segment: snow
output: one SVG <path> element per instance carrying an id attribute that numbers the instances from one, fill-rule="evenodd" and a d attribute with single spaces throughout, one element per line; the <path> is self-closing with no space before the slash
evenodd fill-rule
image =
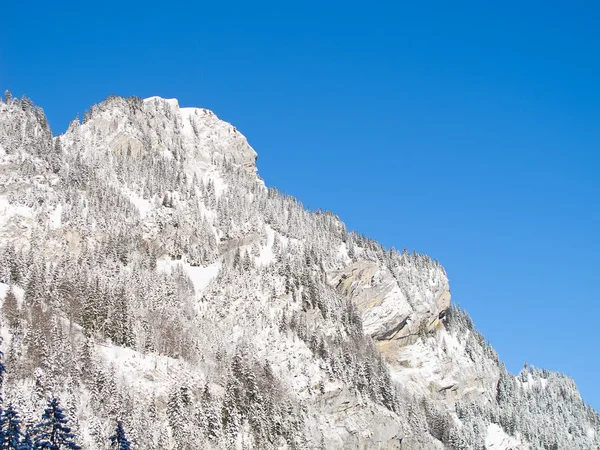
<path id="1" fill-rule="evenodd" d="M 185 269 L 193 284 L 197 296 L 201 296 L 203 292 L 211 281 L 216 277 L 221 267 L 221 262 L 217 262 L 205 267 L 197 267 L 191 266 L 186 263 L 183 264 Z"/>
<path id="2" fill-rule="evenodd" d="M 256 259 L 257 264 L 265 266 L 271 263 L 274 259 L 274 254 L 272 248 L 274 240 L 275 232 L 270 226 L 266 226 L 267 242 L 265 246 L 261 248 L 260 255 Z"/>
<path id="3" fill-rule="evenodd" d="M 189 139 L 194 139 L 195 135 L 191 121 L 195 120 L 194 117 L 197 113 L 198 110 L 195 108 L 180 108 L 179 111 L 182 118 L 182 134 Z"/>
<path id="4" fill-rule="evenodd" d="M 178 261 L 180 260 L 162 259 L 157 262 L 157 269 L 164 271 L 170 270 L 177 265 L 181 265 L 187 274 L 194 286 L 194 289 L 197 297 L 201 296 L 203 292 L 209 284 L 218 274 L 221 267 L 221 262 L 216 262 L 210 265 L 203 267 L 192 266 L 186 262 Z"/>
<path id="5" fill-rule="evenodd" d="M 221 177 L 217 172 L 207 173 L 206 181 L 210 180 L 209 179 L 213 181 L 216 196 L 219 197 L 224 193 L 226 189 L 226 185 L 224 181 Z"/>
<path id="6" fill-rule="evenodd" d="M 338 250 L 337 254 L 337 258 L 342 261 L 347 265 L 348 264 L 352 261 L 350 257 L 348 255 L 348 249 L 346 243 L 342 242 L 339 247 Z"/>
<path id="7" fill-rule="evenodd" d="M 3 227 L 12 219 L 19 216 L 29 219 L 33 217 L 33 213 L 31 209 L 25 206 L 19 206 L 11 204 L 6 196 L 0 196 L 0 227 Z"/>
<path id="8" fill-rule="evenodd" d="M 126 381 L 127 385 L 147 394 L 165 394 L 171 383 L 183 377 L 198 376 L 197 372 L 193 374 L 185 366 L 183 362 L 166 356 L 153 353 L 144 354 L 128 348 L 105 343 L 97 343 L 96 348 L 97 353 L 107 366 L 115 368 L 116 376 Z"/>
<path id="9" fill-rule="evenodd" d="M 152 205 L 150 201 L 143 198 L 141 196 L 134 192 L 124 188 L 123 190 L 126 194 L 129 199 L 139 211 L 141 217 L 144 218 L 150 210 Z"/>
<path id="10" fill-rule="evenodd" d="M 517 380 L 521 385 L 524 389 L 529 390 L 533 389 L 536 384 L 540 385 L 542 389 L 546 389 L 547 383 L 548 385 L 548 380 L 543 378 L 535 379 L 533 377 L 531 373 L 527 373 L 527 381 L 521 381 L 517 376 Z"/>
<path id="11" fill-rule="evenodd" d="M 191 157 L 191 168 L 199 163 L 210 164 L 213 156 L 226 157 L 250 169 L 255 168 L 256 153 L 248 143 L 245 137 L 231 124 L 220 119 L 210 110 L 199 108 L 180 108 L 177 99 L 164 99 L 155 96 L 144 99 L 145 109 L 152 110 L 162 116 L 165 103 L 178 116 L 179 120 L 167 123 L 164 134 L 167 139 L 161 142 L 169 142 L 177 133 L 181 138 L 181 144 Z M 177 123 L 177 129 L 173 129 L 173 123 Z M 165 146 L 163 150 L 171 150 Z"/>
<path id="12" fill-rule="evenodd" d="M 56 208 L 52 213 L 50 216 L 50 227 L 54 229 L 57 229 L 61 227 L 61 225 L 62 205 L 58 204 Z"/>
<path id="13" fill-rule="evenodd" d="M 208 220 L 212 222 L 213 221 L 215 220 L 217 216 L 215 211 L 208 209 L 204 203 L 204 202 L 200 201 L 198 206 L 201 216 Z"/>
<path id="14" fill-rule="evenodd" d="M 158 96 L 152 96 L 143 100 L 145 104 L 146 103 L 149 103 L 155 101 L 165 102 L 171 106 L 172 107 L 177 107 L 179 106 L 178 101 L 176 98 L 166 99 L 163 98 Z"/>
<path id="15" fill-rule="evenodd" d="M 485 445 L 487 450 L 505 450 L 521 448 L 526 448 L 522 447 L 517 439 L 506 434 L 502 428 L 496 424 L 490 424 L 488 427 L 486 436 Z"/>

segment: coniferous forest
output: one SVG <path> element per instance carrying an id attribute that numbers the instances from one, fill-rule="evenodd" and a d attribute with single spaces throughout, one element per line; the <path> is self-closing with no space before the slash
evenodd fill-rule
<path id="1" fill-rule="evenodd" d="M 40 418 L 39 423 L 24 423 L 18 411 L 10 401 L 6 402 L 0 396 L 0 448 L 18 450 L 45 449 L 55 450 L 63 449 L 79 450 L 83 448 L 76 443 L 76 436 L 68 425 L 68 420 L 57 398 L 50 399 Z M 130 443 L 127 439 L 122 422 L 117 419 L 115 433 L 107 438 L 110 443 L 110 449 L 125 450 L 130 449 Z M 3 385 L 6 369 L 1 359 L 4 355 L 0 352 L 0 385 Z"/>
<path id="2" fill-rule="evenodd" d="M 562 374 L 526 365 L 518 375 L 509 373 L 495 351 L 476 328 L 467 313 L 451 303 L 448 277 L 440 262 L 414 251 L 390 249 L 359 233 L 349 231 L 334 213 L 306 208 L 296 198 L 266 186 L 256 172 L 256 153 L 237 129 L 203 108 L 180 108 L 176 100 L 111 97 L 89 109 L 62 134 L 53 134 L 42 109 L 27 98 L 15 99 L 8 92 L 0 105 L 0 328 L 3 349 L 0 449 L 325 449 L 334 448 L 481 449 L 488 448 L 583 449 L 600 448 L 600 420 L 596 411 L 584 403 L 573 380 Z"/>

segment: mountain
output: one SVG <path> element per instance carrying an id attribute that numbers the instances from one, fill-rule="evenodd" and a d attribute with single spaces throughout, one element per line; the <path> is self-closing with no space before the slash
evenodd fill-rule
<path id="1" fill-rule="evenodd" d="M 0 105 L 0 260 L 1 334 L 6 367 L 3 398 L 20 410 L 25 424 L 35 423 L 48 398 L 58 396 L 83 449 L 104 449 L 118 417 L 136 449 L 254 448 L 321 449 L 445 449 L 600 449 L 600 422 L 597 412 L 585 405 L 574 382 L 564 375 L 527 366 L 516 376 L 508 373 L 494 350 L 475 328 L 467 313 L 451 304 L 448 277 L 440 263 L 423 254 L 386 248 L 364 235 L 348 231 L 341 220 L 329 211 L 309 211 L 295 198 L 266 187 L 256 170 L 257 154 L 238 130 L 204 108 L 180 108 L 176 99 L 111 97 L 86 112 L 82 122 L 74 119 L 65 134 L 53 136 L 43 111 L 28 99 L 7 98 Z"/>

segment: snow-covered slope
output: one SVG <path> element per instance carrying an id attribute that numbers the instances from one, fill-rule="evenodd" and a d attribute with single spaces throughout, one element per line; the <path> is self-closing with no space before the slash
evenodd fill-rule
<path id="1" fill-rule="evenodd" d="M 441 264 L 424 255 L 385 248 L 361 234 L 350 233 L 334 213 L 306 210 L 297 200 L 266 187 L 255 171 L 256 154 L 241 133 L 206 109 L 180 108 L 176 99 L 112 97 L 90 109 L 82 123 L 74 120 L 65 134 L 53 138 L 42 111 L 27 100 L 0 102 L 0 269 L 3 348 L 8 369 L 5 394 L 24 411 L 26 421 L 33 421 L 47 396 L 58 395 L 67 406 L 84 449 L 104 448 L 113 418 L 122 418 L 137 448 L 409 448 L 598 448 L 598 415 L 582 401 L 572 380 L 554 373 L 527 368 L 517 377 L 508 373 L 464 311 L 451 306 L 448 278 Z"/>

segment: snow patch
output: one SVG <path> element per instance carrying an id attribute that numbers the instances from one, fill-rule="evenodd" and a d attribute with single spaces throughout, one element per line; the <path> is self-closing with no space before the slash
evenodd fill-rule
<path id="1" fill-rule="evenodd" d="M 201 295 L 211 281 L 216 277 L 220 270 L 221 266 L 221 262 L 217 262 L 205 267 L 194 267 L 184 262 L 184 268 L 193 284 L 197 296 Z"/>
<path id="2" fill-rule="evenodd" d="M 55 210 L 51 213 L 50 218 L 50 227 L 54 229 L 57 229 L 61 227 L 62 221 L 61 223 L 62 209 L 62 204 L 58 204 Z"/>
<path id="3" fill-rule="evenodd" d="M 496 424 L 490 424 L 488 427 L 486 436 L 485 445 L 486 449 L 491 450 L 505 450 L 522 448 L 518 440 L 513 437 L 508 435 L 501 427 Z"/>
<path id="4" fill-rule="evenodd" d="M 258 265 L 268 265 L 273 261 L 275 256 L 273 252 L 272 246 L 273 246 L 275 232 L 271 227 L 267 226 L 265 228 L 267 236 L 267 242 L 265 246 L 261 248 L 260 253 L 256 260 Z"/>
<path id="5" fill-rule="evenodd" d="M 338 250 L 337 255 L 337 259 L 341 260 L 344 264 L 349 265 L 352 261 L 348 254 L 348 249 L 346 243 L 342 242 L 339 247 Z"/>
<path id="6" fill-rule="evenodd" d="M 132 349 L 104 343 L 96 343 L 96 352 L 108 365 L 114 369 L 117 376 L 126 381 L 127 385 L 147 394 L 154 395 L 165 394 L 171 383 L 181 378 L 190 376 L 192 372 L 185 370 L 181 361 L 166 356 L 153 353 L 143 354 Z"/>
<path id="7" fill-rule="evenodd" d="M 136 193 L 127 189 L 123 189 L 127 196 L 134 205 L 138 210 L 142 219 L 145 217 L 151 209 L 152 205 L 150 201 L 143 198 Z"/>
<path id="8" fill-rule="evenodd" d="M 186 262 L 178 260 L 162 259 L 157 262 L 157 269 L 163 271 L 168 271 L 177 265 L 181 265 L 192 282 L 197 297 L 200 297 L 208 285 L 218 274 L 221 268 L 222 264 L 221 262 L 216 262 L 210 265 L 203 267 L 192 266 Z"/>
<path id="9" fill-rule="evenodd" d="M 32 218 L 33 214 L 32 209 L 25 206 L 19 206 L 11 204 L 6 196 L 0 196 L 0 226 L 4 226 L 12 219 L 17 216 L 20 216 L 24 218 Z"/>

